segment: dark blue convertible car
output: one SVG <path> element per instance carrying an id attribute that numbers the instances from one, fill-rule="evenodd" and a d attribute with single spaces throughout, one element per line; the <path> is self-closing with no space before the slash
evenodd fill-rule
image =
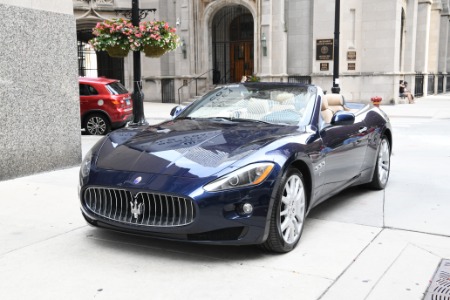
<path id="1" fill-rule="evenodd" d="M 257 244 L 270 251 L 287 252 L 293 249 L 299 241 L 306 216 L 313 207 L 348 187 L 363 184 L 374 189 L 384 189 L 388 181 L 392 140 L 392 130 L 387 116 L 378 108 L 371 105 L 345 103 L 340 94 L 325 95 L 317 86 L 282 83 L 244 83 L 224 86 L 213 91 L 182 110 L 176 107 L 173 119 L 156 125 L 125 128 L 111 133 L 98 142 L 84 158 L 80 172 L 80 197 L 82 214 L 89 224 L 119 231 L 168 239 L 221 244 Z"/>

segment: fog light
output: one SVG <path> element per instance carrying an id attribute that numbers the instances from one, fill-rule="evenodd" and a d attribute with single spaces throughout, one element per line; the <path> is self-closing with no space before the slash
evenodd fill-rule
<path id="1" fill-rule="evenodd" d="M 253 206 L 249 203 L 244 203 L 241 207 L 242 212 L 245 214 L 251 214 L 253 210 Z"/>

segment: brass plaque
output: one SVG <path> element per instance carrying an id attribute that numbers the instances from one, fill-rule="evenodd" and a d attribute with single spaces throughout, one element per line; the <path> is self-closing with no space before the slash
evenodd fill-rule
<path id="1" fill-rule="evenodd" d="M 316 60 L 333 60 L 333 39 L 319 39 L 321 40 L 316 40 Z"/>
<path id="2" fill-rule="evenodd" d="M 328 71 L 329 69 L 329 63 L 320 63 L 320 71 Z"/>
<path id="3" fill-rule="evenodd" d="M 348 51 L 347 54 L 347 60 L 353 61 L 356 60 L 356 51 Z"/>

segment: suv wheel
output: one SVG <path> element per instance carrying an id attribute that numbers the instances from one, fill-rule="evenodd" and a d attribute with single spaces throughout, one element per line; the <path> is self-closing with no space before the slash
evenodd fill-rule
<path id="1" fill-rule="evenodd" d="M 92 114 L 88 116 L 84 119 L 84 123 L 83 126 L 85 129 L 87 134 L 92 135 L 104 135 L 110 132 L 111 128 L 111 125 L 108 119 L 102 114 L 96 113 L 97 114 Z"/>

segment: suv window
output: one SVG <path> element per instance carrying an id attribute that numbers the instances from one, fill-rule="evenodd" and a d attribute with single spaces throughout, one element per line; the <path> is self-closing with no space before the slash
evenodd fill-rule
<path id="1" fill-rule="evenodd" d="M 126 94 L 128 93 L 128 91 L 121 83 L 117 81 L 118 82 L 113 82 L 109 84 L 106 85 L 106 87 L 111 93 L 111 94 L 115 95 Z"/>
<path id="2" fill-rule="evenodd" d="M 80 84 L 79 86 L 80 92 L 80 96 L 98 95 L 98 91 L 93 87 L 89 85 L 85 84 Z"/>

